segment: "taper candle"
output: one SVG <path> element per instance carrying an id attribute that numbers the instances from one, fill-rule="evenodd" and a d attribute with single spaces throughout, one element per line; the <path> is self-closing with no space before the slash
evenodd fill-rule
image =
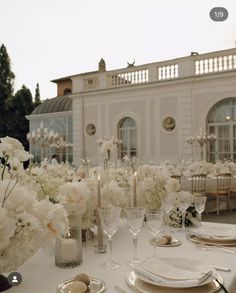
<path id="1" fill-rule="evenodd" d="M 137 205 L 137 198 L 136 187 L 137 173 L 138 172 L 135 172 L 133 178 L 133 207 L 136 207 Z"/>
<path id="2" fill-rule="evenodd" d="M 101 206 L 101 187 L 100 178 L 100 174 L 98 174 L 97 190 L 97 208 L 100 208 Z"/>

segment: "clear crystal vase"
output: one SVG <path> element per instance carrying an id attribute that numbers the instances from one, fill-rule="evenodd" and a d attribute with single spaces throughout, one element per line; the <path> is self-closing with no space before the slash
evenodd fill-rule
<path id="1" fill-rule="evenodd" d="M 82 218 L 80 213 L 72 213 L 68 215 L 69 223 L 69 232 L 65 235 L 60 235 L 62 236 L 56 238 L 55 253 L 55 265 L 59 267 L 66 268 L 72 268 L 77 266 L 81 264 L 82 260 Z"/>

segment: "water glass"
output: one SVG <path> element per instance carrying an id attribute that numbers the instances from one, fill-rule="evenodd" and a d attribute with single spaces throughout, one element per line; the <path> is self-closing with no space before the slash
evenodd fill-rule
<path id="1" fill-rule="evenodd" d="M 112 253 L 112 239 L 115 233 L 117 232 L 121 210 L 121 208 L 115 207 L 110 207 L 106 208 L 98 208 L 101 221 L 102 228 L 108 239 L 109 249 L 110 253 L 109 254 L 109 260 L 101 265 L 102 268 L 109 270 L 114 270 L 119 268 L 120 264 L 114 261 L 113 262 Z"/>
<path id="2" fill-rule="evenodd" d="M 140 261 L 137 256 L 137 251 L 138 235 L 142 228 L 144 218 L 145 208 L 141 207 L 133 207 L 129 208 L 126 208 L 125 210 L 125 214 L 129 231 L 132 235 L 133 245 L 133 250 L 134 254 L 133 259 L 125 263 L 129 264 L 128 265 L 133 267 L 141 263 L 141 259 Z"/>
<path id="3" fill-rule="evenodd" d="M 146 219 L 147 221 L 147 225 L 148 229 L 154 237 L 155 239 L 157 236 L 157 235 L 160 231 L 161 226 L 163 221 L 163 212 L 160 210 L 149 210 L 145 212 Z M 154 245 L 154 252 L 153 256 L 156 257 L 156 245 Z"/>

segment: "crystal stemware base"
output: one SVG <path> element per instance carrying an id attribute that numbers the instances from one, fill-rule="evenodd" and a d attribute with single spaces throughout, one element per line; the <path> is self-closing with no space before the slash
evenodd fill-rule
<path id="1" fill-rule="evenodd" d="M 126 264 L 131 267 L 135 267 L 142 263 L 143 261 L 137 258 L 135 259 L 131 259 L 133 260 L 126 261 Z"/>

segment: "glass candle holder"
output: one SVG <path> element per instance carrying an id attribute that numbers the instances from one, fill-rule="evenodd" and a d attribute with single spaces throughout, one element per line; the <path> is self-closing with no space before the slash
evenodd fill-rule
<path id="1" fill-rule="evenodd" d="M 66 235 L 62 235 L 56 238 L 55 253 L 55 265 L 62 268 L 72 268 L 77 266 L 81 264 L 82 260 L 82 221 L 81 214 L 79 213 L 72 213 L 68 215 L 69 225 L 69 231 Z"/>

